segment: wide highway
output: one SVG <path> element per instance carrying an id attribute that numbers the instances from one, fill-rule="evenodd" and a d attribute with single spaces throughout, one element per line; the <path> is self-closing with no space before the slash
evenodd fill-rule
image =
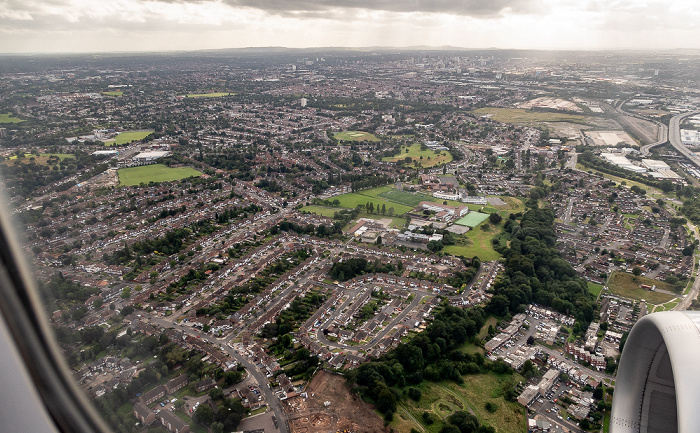
<path id="1" fill-rule="evenodd" d="M 700 169 L 700 156 L 699 156 L 692 152 L 681 142 L 680 129 L 680 125 L 685 118 L 699 113 L 696 111 L 677 115 L 670 119 L 669 126 L 669 140 L 671 145 L 680 153 L 688 159 Z"/>

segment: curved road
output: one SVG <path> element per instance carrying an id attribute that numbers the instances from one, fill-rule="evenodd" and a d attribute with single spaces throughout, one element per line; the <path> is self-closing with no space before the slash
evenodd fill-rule
<path id="1" fill-rule="evenodd" d="M 669 123 L 669 140 L 671 145 L 680 153 L 688 159 L 700 169 L 700 156 L 693 153 L 681 142 L 680 133 L 680 125 L 685 118 L 697 114 L 698 110 L 694 112 L 691 112 L 674 116 Z"/>
<path id="2" fill-rule="evenodd" d="M 139 314 L 146 318 L 152 323 L 156 324 L 164 328 L 175 328 L 181 330 L 187 334 L 195 336 L 207 342 L 224 350 L 238 362 L 243 365 L 258 383 L 258 387 L 264 395 L 266 401 L 268 405 L 273 412 L 278 422 L 278 428 L 281 433 L 289 433 L 287 426 L 287 418 L 278 399 L 272 392 L 268 384 L 267 377 L 251 362 L 241 355 L 234 349 L 223 343 L 223 341 L 216 338 L 191 327 L 180 324 L 173 324 L 172 321 L 160 317 L 154 316 L 142 311 L 138 311 Z"/>

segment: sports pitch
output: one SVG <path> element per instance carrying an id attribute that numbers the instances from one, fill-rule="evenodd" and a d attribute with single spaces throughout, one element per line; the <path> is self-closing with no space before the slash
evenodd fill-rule
<path id="1" fill-rule="evenodd" d="M 395 162 L 406 159 L 407 157 L 411 159 L 411 163 L 416 162 L 422 167 L 431 167 L 451 162 L 453 158 L 449 151 L 441 151 L 437 153 L 432 150 L 422 150 L 420 144 L 414 144 L 409 147 L 405 146 L 401 146 L 401 153 L 390 157 L 385 157 L 381 159 L 384 161 Z"/>
<path id="2" fill-rule="evenodd" d="M 138 141 L 143 139 L 155 131 L 151 130 L 143 130 L 141 131 L 126 131 L 119 134 L 114 139 L 105 141 L 105 145 L 117 145 L 126 144 L 130 143 L 134 141 Z"/>
<path id="3" fill-rule="evenodd" d="M 380 141 L 374 134 L 368 132 L 360 131 L 342 131 L 344 132 L 335 133 L 334 136 L 337 139 L 343 141 Z"/>
<path id="4" fill-rule="evenodd" d="M 120 185 L 132 186 L 141 184 L 142 183 L 171 181 L 178 180 L 190 177 L 198 177 L 202 173 L 190 167 L 181 167 L 171 168 L 161 164 L 155 164 L 143 166 L 119 169 L 118 173 Z"/>
<path id="5" fill-rule="evenodd" d="M 0 124 L 19 123 L 24 122 L 25 120 L 15 117 L 13 117 L 11 113 L 0 113 Z"/>
<path id="6" fill-rule="evenodd" d="M 488 214 L 477 212 L 469 212 L 466 216 L 456 221 L 455 224 L 461 225 L 463 226 L 467 226 L 471 228 L 475 227 L 488 218 L 489 216 Z"/>

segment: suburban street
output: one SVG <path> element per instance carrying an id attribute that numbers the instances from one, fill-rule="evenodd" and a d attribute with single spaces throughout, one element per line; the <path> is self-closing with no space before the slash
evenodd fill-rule
<path id="1" fill-rule="evenodd" d="M 273 412 L 277 420 L 287 420 L 278 398 L 272 392 L 269 386 L 267 378 L 255 365 L 227 344 L 223 344 L 223 340 L 214 337 L 198 330 L 190 326 L 183 325 L 182 323 L 176 324 L 166 318 L 158 317 L 139 310 L 138 314 L 141 314 L 154 324 L 166 328 L 174 328 L 179 329 L 188 334 L 197 337 L 218 347 L 225 351 L 235 359 L 239 363 L 245 367 L 247 372 L 254 378 L 258 385 L 258 387 L 264 395 L 266 403 Z M 286 422 L 278 422 L 278 428 L 281 433 L 289 433 Z"/>

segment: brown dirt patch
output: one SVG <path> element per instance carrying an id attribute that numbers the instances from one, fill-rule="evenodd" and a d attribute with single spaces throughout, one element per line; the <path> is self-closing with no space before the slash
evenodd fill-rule
<path id="1" fill-rule="evenodd" d="M 316 375 L 306 389 L 307 399 L 297 396 L 284 401 L 285 411 L 289 414 L 292 433 L 325 433 L 329 432 L 370 433 L 385 432 L 383 420 L 373 412 L 372 406 L 361 401 L 359 397 L 350 393 L 350 390 L 344 378 L 338 375 L 321 370 Z M 327 407 L 326 402 L 330 403 Z"/>

